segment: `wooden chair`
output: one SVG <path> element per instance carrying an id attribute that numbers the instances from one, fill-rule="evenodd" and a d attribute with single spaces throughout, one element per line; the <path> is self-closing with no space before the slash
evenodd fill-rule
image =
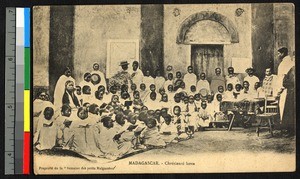
<path id="1" fill-rule="evenodd" d="M 258 125 L 256 130 L 257 134 L 258 137 L 259 135 L 259 133 L 261 129 L 268 129 L 272 137 L 273 137 L 273 133 L 274 121 L 275 117 L 277 116 L 279 111 L 278 108 L 278 100 L 273 97 L 266 97 L 265 100 L 264 110 L 262 114 L 257 114 L 256 117 L 261 120 L 260 121 Z M 268 124 L 263 124 L 266 123 Z"/>

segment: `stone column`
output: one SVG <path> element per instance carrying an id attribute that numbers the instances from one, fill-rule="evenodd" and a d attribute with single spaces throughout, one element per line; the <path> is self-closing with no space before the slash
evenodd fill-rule
<path id="1" fill-rule="evenodd" d="M 74 55 L 74 38 L 73 34 L 74 26 L 74 14 L 75 6 L 51 6 L 50 11 L 50 27 L 49 62 L 49 92 L 51 96 L 53 96 L 55 85 L 59 77 L 63 74 L 66 67 L 69 66 L 73 71 L 74 67 L 73 57 Z"/>
<path id="2" fill-rule="evenodd" d="M 140 51 L 141 61 L 141 67 L 144 73 L 147 70 L 149 70 L 151 75 L 155 75 L 155 70 L 159 69 L 162 75 L 164 74 L 163 57 L 163 22 L 164 24 L 163 12 L 164 8 L 162 4 L 156 5 L 141 5 L 141 34 L 140 47 L 141 53 Z"/>
<path id="3" fill-rule="evenodd" d="M 252 9 L 252 46 L 253 66 L 260 80 L 262 80 L 264 76 L 265 70 L 268 67 L 273 67 L 274 65 L 274 37 L 273 30 L 274 26 L 273 21 L 273 4 L 269 3 L 270 4 L 264 3 L 262 4 L 253 4 L 251 5 Z"/>

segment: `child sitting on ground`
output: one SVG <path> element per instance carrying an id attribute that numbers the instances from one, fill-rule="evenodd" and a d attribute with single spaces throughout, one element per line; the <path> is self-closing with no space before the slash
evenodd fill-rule
<path id="1" fill-rule="evenodd" d="M 54 124 L 54 120 L 56 119 L 53 118 L 54 114 L 54 109 L 51 107 L 46 107 L 43 112 L 43 118 L 40 118 L 38 122 L 36 133 L 34 135 L 34 139 L 33 143 L 38 150 L 52 149 L 56 144 L 57 135 L 58 133 L 58 129 L 57 125 Z"/>
<path id="2" fill-rule="evenodd" d="M 181 108 L 178 106 L 174 106 L 173 110 L 173 114 L 174 114 L 172 123 L 174 123 L 177 128 L 178 134 L 178 140 L 184 140 L 188 138 L 188 136 L 186 132 L 187 121 L 186 120 L 185 116 L 181 114 Z"/>
<path id="3" fill-rule="evenodd" d="M 211 116 L 207 110 L 206 107 L 207 109 L 207 105 L 206 101 L 202 101 L 201 103 L 201 107 L 199 111 L 199 119 L 198 123 L 199 129 L 200 131 L 205 129 L 205 127 L 209 127 L 211 120 L 212 122 L 212 118 Z"/>
<path id="4" fill-rule="evenodd" d="M 71 118 L 72 111 L 71 107 L 69 105 L 65 104 L 64 104 L 61 109 L 61 115 L 57 118 L 55 122 L 59 128 L 58 130 L 57 143 L 60 146 L 62 146 L 64 141 L 64 137 L 69 138 L 70 136 L 69 137 L 70 132 L 69 128 L 72 122 L 72 116 Z"/>
<path id="5" fill-rule="evenodd" d="M 177 143 L 178 141 L 178 133 L 176 125 L 173 123 L 172 122 L 171 115 L 167 115 L 163 117 L 164 121 L 161 125 L 160 132 L 160 133 L 162 136 L 162 138 L 166 144 L 173 143 Z"/>
<path id="6" fill-rule="evenodd" d="M 141 83 L 140 86 L 140 91 L 139 89 L 140 95 L 140 99 L 144 102 L 145 99 L 147 95 L 148 91 L 146 89 L 146 85 L 143 83 Z"/>
<path id="7" fill-rule="evenodd" d="M 105 157 L 110 159 L 114 160 L 123 156 L 131 151 L 132 151 L 132 146 L 131 142 L 121 142 L 119 143 L 115 142 L 117 138 L 116 135 L 119 136 L 114 128 L 114 123 L 110 116 L 102 116 L 102 117 L 101 121 L 103 125 L 100 130 L 100 134 L 98 136 L 99 140 L 98 141 L 99 150 L 103 152 Z"/>
<path id="8" fill-rule="evenodd" d="M 165 148 L 166 146 L 166 144 L 159 133 L 157 126 L 157 123 L 155 118 L 149 118 L 146 123 L 146 127 L 141 134 L 141 136 L 143 143 L 147 148 L 147 149 L 156 148 Z"/>
<path id="9" fill-rule="evenodd" d="M 73 133 L 70 138 L 64 138 L 66 142 L 65 143 L 64 148 L 67 149 L 75 151 L 79 153 L 80 153 L 93 156 L 101 156 L 104 154 L 98 149 L 98 144 L 96 140 L 97 139 L 95 131 L 95 125 L 97 121 L 91 118 L 89 118 L 88 111 L 85 107 L 80 107 L 78 110 L 77 115 L 78 119 L 73 121 L 70 127 L 70 129 Z"/>
<path id="10" fill-rule="evenodd" d="M 141 99 L 140 98 L 140 92 L 138 91 L 134 91 L 133 94 L 134 99 L 133 102 L 133 110 L 137 109 L 141 109 L 141 108 L 143 105 L 143 103 Z"/>

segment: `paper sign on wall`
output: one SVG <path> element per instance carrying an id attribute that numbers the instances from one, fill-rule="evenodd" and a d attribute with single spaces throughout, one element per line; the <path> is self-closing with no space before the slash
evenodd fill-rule
<path id="1" fill-rule="evenodd" d="M 250 67 L 252 67 L 252 60 L 249 58 L 232 58 L 232 66 L 235 70 L 235 73 L 245 73 L 245 70 Z"/>

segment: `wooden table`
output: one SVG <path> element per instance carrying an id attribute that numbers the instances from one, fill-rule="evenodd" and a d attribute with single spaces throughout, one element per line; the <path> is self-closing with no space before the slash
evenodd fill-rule
<path id="1" fill-rule="evenodd" d="M 230 122 L 228 129 L 229 132 L 232 128 L 233 123 L 237 114 L 244 113 L 244 115 L 254 115 L 258 112 L 257 111 L 256 109 L 259 107 L 263 107 L 265 99 L 263 98 L 255 98 L 253 99 L 234 100 L 225 100 L 221 102 L 220 109 L 222 112 L 226 112 L 230 111 L 233 113 L 233 117 Z"/>

